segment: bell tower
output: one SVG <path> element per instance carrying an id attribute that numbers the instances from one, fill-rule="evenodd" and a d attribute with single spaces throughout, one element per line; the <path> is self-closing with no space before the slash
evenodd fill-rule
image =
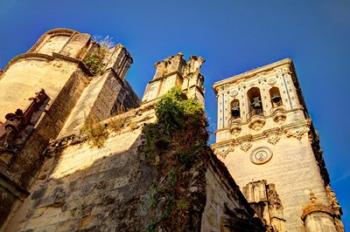
<path id="1" fill-rule="evenodd" d="M 216 143 L 211 146 L 218 157 L 223 161 L 238 184 L 248 201 L 271 231 L 308 231 L 312 232 L 331 231 L 344 231 L 341 220 L 341 209 L 330 186 L 330 182 L 323 158 L 319 143 L 319 139 L 305 105 L 298 82 L 292 61 L 288 58 L 217 82 L 213 86 L 218 102 L 218 115 L 216 137 Z"/>

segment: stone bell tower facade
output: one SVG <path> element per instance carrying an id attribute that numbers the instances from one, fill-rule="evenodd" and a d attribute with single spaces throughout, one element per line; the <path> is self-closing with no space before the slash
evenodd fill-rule
<path id="1" fill-rule="evenodd" d="M 297 79 L 292 61 L 288 58 L 274 63 L 261 67 L 215 83 L 213 87 L 218 99 L 218 115 L 216 137 L 216 142 L 212 147 L 217 155 L 225 164 L 240 187 L 243 193 L 260 218 L 264 220 L 270 231 L 305 231 L 310 232 L 333 231 L 344 231 L 341 219 L 341 210 L 334 193 L 331 189 L 329 177 L 323 159 L 318 137 L 306 108 Z"/>

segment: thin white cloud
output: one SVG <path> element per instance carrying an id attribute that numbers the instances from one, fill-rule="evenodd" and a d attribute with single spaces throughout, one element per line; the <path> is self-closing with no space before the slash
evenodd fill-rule
<path id="1" fill-rule="evenodd" d="M 344 180 L 350 178 L 350 170 L 349 170 L 344 173 L 338 178 L 333 182 L 336 183 Z"/>

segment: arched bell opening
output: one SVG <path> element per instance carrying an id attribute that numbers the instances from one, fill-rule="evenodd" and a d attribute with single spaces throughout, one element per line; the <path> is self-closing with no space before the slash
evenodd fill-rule
<path id="1" fill-rule="evenodd" d="M 272 107 L 275 108 L 283 105 L 283 104 L 280 92 L 278 88 L 276 87 L 272 87 L 269 91 L 270 96 L 271 100 Z"/>
<path id="2" fill-rule="evenodd" d="M 239 100 L 237 99 L 236 99 L 232 101 L 231 104 L 231 117 L 233 120 L 238 119 L 241 117 L 240 106 Z"/>
<path id="3" fill-rule="evenodd" d="M 263 108 L 260 91 L 259 88 L 255 87 L 252 87 L 247 93 L 250 106 L 250 111 L 248 116 L 251 117 L 255 115 L 263 115 Z"/>

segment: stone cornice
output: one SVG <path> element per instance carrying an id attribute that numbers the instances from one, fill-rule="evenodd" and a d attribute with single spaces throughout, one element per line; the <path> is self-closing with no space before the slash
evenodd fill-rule
<path id="1" fill-rule="evenodd" d="M 149 80 L 149 84 L 155 82 L 165 79 L 170 76 L 171 76 L 175 74 L 179 75 L 182 79 L 183 78 L 180 72 L 181 71 L 173 71 L 175 72 L 171 72 L 166 74 L 162 76 L 157 78 L 150 81 Z"/>
<path id="2" fill-rule="evenodd" d="M 67 61 L 78 64 L 81 69 L 87 74 L 89 75 L 87 76 L 93 76 L 93 75 L 83 62 L 81 60 L 71 57 L 57 53 L 53 53 L 52 57 Z"/>
<path id="3" fill-rule="evenodd" d="M 231 84 L 238 81 L 242 79 L 245 79 L 253 76 L 257 74 L 262 72 L 266 72 L 272 70 L 277 67 L 287 64 L 293 64 L 292 60 L 290 58 L 286 58 L 279 61 L 260 67 L 254 69 L 231 77 L 225 79 L 221 81 L 215 82 L 213 85 L 214 92 L 217 94 L 217 88 L 224 85 L 229 84 Z"/>
<path id="4" fill-rule="evenodd" d="M 286 131 L 290 129 L 295 129 L 303 127 L 308 127 L 309 129 L 311 125 L 311 121 L 307 120 L 305 122 L 299 123 L 293 123 L 279 127 L 277 127 L 265 130 L 257 134 L 251 135 L 246 135 L 235 138 L 229 139 L 212 144 L 211 147 L 214 149 L 218 147 L 224 146 L 229 144 L 236 143 L 249 142 L 261 139 L 267 138 L 269 134 L 273 132 L 278 132 L 277 133 Z"/>
<path id="5" fill-rule="evenodd" d="M 47 59 L 45 60 L 50 61 L 54 60 L 54 57 L 46 54 L 37 53 L 27 52 L 29 53 L 24 53 L 16 56 L 8 62 L 8 63 L 3 70 L 3 72 L 6 72 L 9 67 L 20 60 L 28 58 L 36 58 Z"/>
<path id="6" fill-rule="evenodd" d="M 28 51 L 28 52 L 32 52 L 36 49 L 38 48 L 38 47 L 44 40 L 48 35 L 63 35 L 72 36 L 73 34 L 80 33 L 76 31 L 71 29 L 65 28 L 56 28 L 51 30 L 50 30 L 44 33 L 39 39 Z"/>
<path id="7" fill-rule="evenodd" d="M 301 218 L 304 221 L 308 215 L 309 215 L 316 212 L 321 212 L 326 213 L 332 216 L 333 218 L 334 214 L 334 213 L 332 209 L 331 208 L 320 203 L 310 203 L 310 204 L 305 207 L 304 206 L 303 212 Z"/>
<path id="8" fill-rule="evenodd" d="M 49 61 L 53 61 L 55 58 L 78 64 L 81 69 L 89 76 L 93 76 L 89 70 L 86 66 L 81 60 L 67 56 L 57 53 L 52 53 L 52 55 L 49 55 L 40 53 L 26 52 L 28 53 L 21 54 L 17 56 L 16 56 L 10 61 L 9 62 L 4 69 L 3 72 L 6 72 L 9 67 L 15 63 L 23 59 L 32 58 L 40 58 Z"/>
<path id="9" fill-rule="evenodd" d="M 299 108 L 295 108 L 291 110 L 286 110 L 285 113 L 286 114 L 300 110 L 306 110 L 302 107 L 297 107 Z M 230 130 L 230 127 L 225 127 L 227 128 L 222 128 L 215 131 L 214 133 L 216 134 L 222 131 Z M 272 114 L 265 116 L 266 115 L 262 116 L 266 119 L 270 118 L 274 116 L 274 113 L 270 113 Z M 240 125 L 246 125 L 250 123 L 250 120 L 246 120 L 248 121 L 240 122 Z M 310 120 L 312 119 L 308 119 L 306 120 Z"/>
<path id="10" fill-rule="evenodd" d="M 70 134 L 52 141 L 50 143 L 47 148 L 44 155 L 51 156 L 57 152 L 71 145 L 82 143 L 86 141 L 87 139 L 86 135 L 84 135 L 79 132 L 74 132 Z M 144 113 L 148 111 L 154 110 L 156 102 L 150 102 L 152 103 L 147 103 L 143 104 L 139 107 L 117 115 L 113 117 L 107 119 L 96 123 L 97 124 L 102 124 L 108 129 L 109 125 L 115 121 L 120 120 L 128 120 L 129 122 L 136 117 L 140 117 Z M 141 118 L 142 120 L 140 121 L 145 121 L 145 118 Z M 124 134 L 128 131 L 123 131 Z M 123 126 L 127 128 L 127 125 Z M 135 121 L 139 121 L 141 120 L 137 120 Z"/>

